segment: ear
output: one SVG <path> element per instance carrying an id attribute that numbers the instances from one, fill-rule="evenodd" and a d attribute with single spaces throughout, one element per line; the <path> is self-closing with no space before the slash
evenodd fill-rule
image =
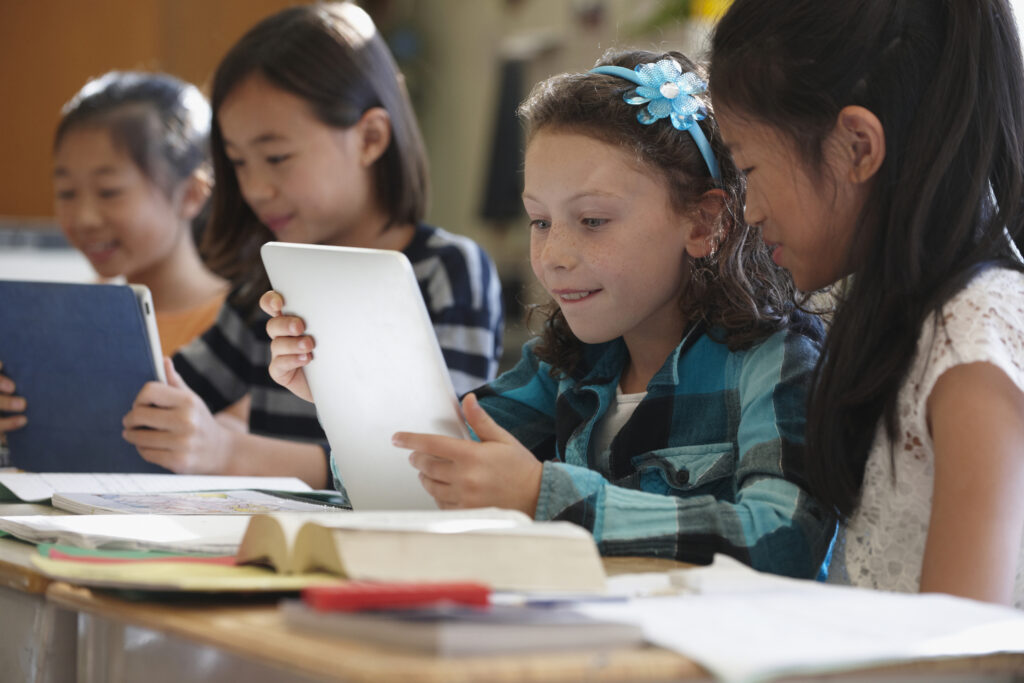
<path id="1" fill-rule="evenodd" d="M 713 189 L 704 193 L 698 200 L 691 218 L 691 230 L 686 242 L 686 251 L 694 259 L 703 258 L 713 254 L 718 245 L 721 231 L 722 217 L 725 207 L 726 193 L 721 189 Z"/>
<path id="2" fill-rule="evenodd" d="M 391 142 L 391 128 L 390 115 L 383 107 L 373 107 L 366 111 L 355 125 L 359 136 L 359 154 L 360 160 L 364 167 L 368 167 L 375 163 L 385 152 Z"/>
<path id="3" fill-rule="evenodd" d="M 885 131 L 880 121 L 874 113 L 864 107 L 856 106 L 846 106 L 839 112 L 835 129 L 833 133 L 839 146 L 840 155 L 844 166 L 843 172 L 848 181 L 855 184 L 861 184 L 870 180 L 877 172 L 885 158 Z"/>
<path id="4" fill-rule="evenodd" d="M 211 194 L 212 186 L 208 173 L 203 169 L 198 169 L 182 182 L 177 190 L 179 195 L 178 208 L 179 217 L 189 222 L 196 217 L 205 205 Z"/>

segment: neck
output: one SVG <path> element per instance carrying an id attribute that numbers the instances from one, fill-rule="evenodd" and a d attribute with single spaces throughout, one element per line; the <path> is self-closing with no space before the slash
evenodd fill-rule
<path id="1" fill-rule="evenodd" d="M 344 232 L 343 237 L 332 242 L 336 246 L 344 246 L 377 249 L 403 250 L 412 241 L 416 227 L 411 224 L 396 224 L 388 225 L 389 217 L 386 212 L 375 206 L 369 206 L 357 220 L 353 221 L 353 226 Z"/>
<path id="2" fill-rule="evenodd" d="M 179 237 L 170 254 L 152 266 L 136 272 L 125 274 L 128 282 L 147 286 L 152 294 L 154 308 L 160 312 L 177 312 L 190 309 L 202 304 L 225 290 L 227 283 L 207 269 L 200 258 L 186 223 L 179 232 Z"/>
<path id="3" fill-rule="evenodd" d="M 624 340 L 629 352 L 629 359 L 620 379 L 620 387 L 623 393 L 640 393 L 646 391 L 649 383 L 664 364 L 666 360 L 679 344 L 689 326 L 680 321 L 679 325 L 658 335 L 625 335 Z"/>

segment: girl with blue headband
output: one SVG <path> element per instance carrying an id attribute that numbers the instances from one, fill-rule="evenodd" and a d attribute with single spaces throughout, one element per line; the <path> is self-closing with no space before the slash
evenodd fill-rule
<path id="1" fill-rule="evenodd" d="M 1024 66 L 1012 8 L 1007 0 L 944 2 L 933 0 L 735 0 L 713 38 L 711 83 L 724 138 L 747 177 L 746 221 L 760 227 L 776 261 L 791 271 L 797 287 L 810 292 L 847 277 L 816 374 L 808 416 L 806 472 L 811 489 L 847 524 L 833 551 L 828 580 L 887 590 L 943 592 L 1024 607 L 1024 268 L 1011 240 L 1024 229 Z"/>
<path id="2" fill-rule="evenodd" d="M 520 364 L 462 401 L 464 414 L 479 442 L 423 434 L 397 433 L 394 443 L 409 450 L 424 486 L 442 507 L 498 506 L 519 509 L 539 519 L 570 520 L 591 530 L 605 555 L 650 555 L 706 564 L 720 551 L 761 569 L 805 578 L 817 575 L 835 526 L 803 487 L 800 468 L 807 380 L 818 356 L 819 324 L 794 310 L 792 283 L 774 263 L 756 231 L 742 224 L 743 181 L 722 145 L 696 66 L 679 53 L 630 52 L 608 55 L 593 72 L 558 75 L 536 86 L 518 111 L 528 130 L 523 201 L 530 220 L 532 267 L 551 299 L 540 336 L 526 344 Z M 310 399 L 301 369 L 311 338 L 286 336 L 294 317 L 280 316 L 267 323 L 274 351 L 270 375 L 299 395 Z M 283 301 L 275 292 L 263 296 L 265 311 L 279 315 Z"/>

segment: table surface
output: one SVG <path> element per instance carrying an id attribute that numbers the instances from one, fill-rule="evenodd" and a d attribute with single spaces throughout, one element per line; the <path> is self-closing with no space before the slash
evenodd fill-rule
<path id="1" fill-rule="evenodd" d="M 443 658 L 325 636 L 321 637 L 290 629 L 272 601 L 263 601 L 258 604 L 202 604 L 182 602 L 136 602 L 56 581 L 47 590 L 48 599 L 63 607 L 170 634 L 279 667 L 284 666 L 304 675 L 347 681 L 407 681 L 413 683 L 444 681 L 624 681 L 664 681 L 708 678 L 705 671 L 686 657 L 660 648 L 647 647 L 588 652 Z M 605 561 L 608 574 L 663 570 L 685 566 L 672 561 L 643 558 L 611 558 Z"/>

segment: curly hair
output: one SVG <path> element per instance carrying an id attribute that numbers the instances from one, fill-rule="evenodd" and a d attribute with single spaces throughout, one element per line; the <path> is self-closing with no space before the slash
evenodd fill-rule
<path id="1" fill-rule="evenodd" d="M 680 316 L 691 323 L 701 323 L 732 350 L 749 348 L 788 324 L 794 305 L 795 290 L 788 274 L 774 264 L 757 228 L 742 222 L 746 182 L 725 148 L 709 103 L 704 102 L 708 115 L 698 124 L 709 141 L 721 171 L 721 183 L 711 178 L 705 161 L 689 133 L 675 129 L 667 119 L 647 126 L 637 122 L 637 108 L 624 102 L 623 95 L 635 85 L 618 77 L 591 73 L 566 73 L 539 82 L 518 108 L 518 115 L 525 127 L 528 143 L 541 129 L 553 129 L 585 135 L 627 151 L 643 169 L 663 177 L 669 189 L 671 205 L 683 216 L 695 211 L 696 204 L 706 192 L 716 189 L 725 192 L 724 209 L 715 236 L 715 247 L 709 256 L 695 259 L 686 254 L 690 276 L 679 299 Z M 552 366 L 554 375 L 572 376 L 582 357 L 584 344 L 573 334 L 557 303 L 553 300 L 528 310 L 528 321 L 541 314 L 546 318 L 534 353 Z M 684 70 L 703 76 L 703 70 L 679 52 L 608 51 L 596 64 L 630 67 L 674 58 Z"/>

